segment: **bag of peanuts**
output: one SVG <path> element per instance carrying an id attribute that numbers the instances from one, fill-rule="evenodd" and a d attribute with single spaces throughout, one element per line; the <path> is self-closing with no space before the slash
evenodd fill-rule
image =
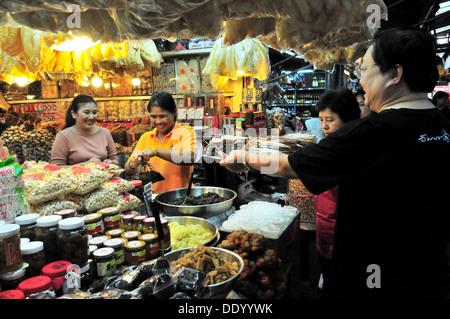
<path id="1" fill-rule="evenodd" d="M 109 163 L 101 162 L 94 162 L 83 165 L 87 168 L 99 170 L 111 173 L 114 175 L 112 176 L 119 176 L 124 170 L 117 165 Z"/>
<path id="2" fill-rule="evenodd" d="M 113 178 L 104 183 L 99 187 L 102 189 L 111 189 L 116 191 L 120 193 L 127 193 L 134 189 L 134 185 L 129 181 L 121 178 Z"/>
<path id="3" fill-rule="evenodd" d="M 75 189 L 71 192 L 79 195 L 84 195 L 100 187 L 101 185 L 112 177 L 112 173 L 105 171 L 74 165 L 67 169 L 61 174 L 59 175 L 63 180 L 69 181 L 75 185 Z"/>
<path id="4" fill-rule="evenodd" d="M 88 213 L 89 213 L 108 207 L 114 206 L 121 197 L 120 193 L 114 190 L 106 188 L 104 189 L 99 188 L 89 193 L 84 196 L 84 207 Z"/>
<path id="5" fill-rule="evenodd" d="M 59 198 L 75 190 L 76 185 L 70 181 L 59 178 L 56 175 L 43 173 L 29 173 L 21 175 L 24 183 L 24 196 L 28 203 L 33 204 L 38 204 L 55 199 Z"/>
<path id="6" fill-rule="evenodd" d="M 30 212 L 39 214 L 41 216 L 53 215 L 57 212 L 66 209 L 77 209 L 78 205 L 76 203 L 66 200 L 56 199 L 39 204 L 35 205 L 30 204 Z"/>
<path id="7" fill-rule="evenodd" d="M 131 194 L 125 193 L 127 194 L 122 194 L 122 195 L 118 201 L 116 202 L 115 207 L 121 212 L 128 210 L 131 210 L 138 206 L 141 202 L 141 200 L 135 196 Z"/>

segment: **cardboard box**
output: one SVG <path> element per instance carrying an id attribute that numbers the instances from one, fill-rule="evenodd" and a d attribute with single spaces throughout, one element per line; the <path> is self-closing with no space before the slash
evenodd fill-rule
<path id="1" fill-rule="evenodd" d="M 212 94 L 210 95 L 206 95 L 205 98 L 205 115 L 224 115 L 225 113 L 225 99 L 223 95 L 221 94 Z"/>
<path id="2" fill-rule="evenodd" d="M 41 90 L 42 98 L 44 99 L 59 98 L 59 93 L 58 86 L 56 81 L 41 81 Z"/>
<path id="3" fill-rule="evenodd" d="M 202 38 L 194 38 L 189 40 L 189 50 L 198 49 L 204 49 L 204 39 Z"/>
<path id="4" fill-rule="evenodd" d="M 204 38 L 204 46 L 205 50 L 207 48 L 213 48 L 214 44 L 215 44 L 215 40 L 214 39 L 210 39 Z"/>

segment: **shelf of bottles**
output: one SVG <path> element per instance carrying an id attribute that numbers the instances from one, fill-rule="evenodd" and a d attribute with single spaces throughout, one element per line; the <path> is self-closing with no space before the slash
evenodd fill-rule
<path id="1" fill-rule="evenodd" d="M 310 116 L 309 108 L 313 106 L 317 103 L 321 96 L 327 89 L 327 73 L 322 71 L 318 71 L 311 73 L 298 73 L 289 77 L 290 81 L 290 84 L 281 84 L 285 92 L 281 99 L 272 104 L 273 107 L 280 107 L 285 109 L 285 113 L 289 116 L 298 116 L 303 119 L 308 119 Z"/>

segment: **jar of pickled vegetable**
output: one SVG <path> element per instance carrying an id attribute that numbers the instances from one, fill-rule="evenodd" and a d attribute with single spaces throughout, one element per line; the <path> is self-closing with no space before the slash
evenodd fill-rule
<path id="1" fill-rule="evenodd" d="M 135 216 L 131 214 L 126 214 L 128 215 L 123 215 L 121 218 L 121 228 L 127 230 L 125 231 L 134 230 L 134 218 Z"/>
<path id="2" fill-rule="evenodd" d="M 85 226 L 87 229 L 89 234 L 93 236 L 99 236 L 104 234 L 104 226 L 102 214 L 98 213 L 93 213 L 84 216 Z"/>
<path id="3" fill-rule="evenodd" d="M 125 240 L 121 238 L 113 238 L 111 239 L 106 241 L 104 244 L 105 247 L 109 247 L 114 249 L 114 255 L 115 259 L 116 267 L 120 266 L 125 262 L 124 255 L 124 248 Z"/>
<path id="4" fill-rule="evenodd" d="M 50 295 L 55 296 L 55 292 L 54 292 L 52 279 L 49 277 L 44 275 L 40 275 L 26 279 L 19 284 L 18 289 L 24 292 L 25 296 L 30 299 L 33 299 L 33 295 L 44 292 L 48 292 Z"/>
<path id="5" fill-rule="evenodd" d="M 103 247 L 105 248 L 100 248 L 95 251 L 94 252 L 94 256 L 96 264 L 98 277 L 103 277 L 111 275 L 116 269 L 115 258 L 114 254 L 115 252 L 113 248 L 109 247 Z"/>
<path id="6" fill-rule="evenodd" d="M 43 242 L 39 241 L 32 241 L 21 246 L 21 251 L 24 262 L 28 263 L 29 266 L 27 267 L 26 274 L 27 278 L 34 277 L 32 276 L 37 276 L 41 273 L 42 269 L 47 263 L 45 255 L 44 246 Z"/>
<path id="7" fill-rule="evenodd" d="M 125 231 L 124 229 L 120 228 L 115 228 L 117 229 L 113 229 L 106 232 L 105 235 L 110 236 L 112 238 L 120 238 L 121 236 Z"/>
<path id="8" fill-rule="evenodd" d="M 44 266 L 42 270 L 41 274 L 50 278 L 51 278 L 54 291 L 57 297 L 61 296 L 64 292 L 64 285 L 66 282 L 66 278 L 67 270 L 72 264 L 71 262 L 63 260 L 57 260 L 59 261 L 52 262 Z"/>
<path id="9" fill-rule="evenodd" d="M 89 256 L 89 251 L 88 232 L 84 224 L 84 218 L 80 217 L 72 217 L 61 220 L 58 224 L 58 242 L 57 244 L 60 248 L 60 252 L 59 259 L 68 261 L 74 264 L 81 266 L 87 263 Z"/>
<path id="10" fill-rule="evenodd" d="M 17 289 L 18 285 L 24 280 L 27 278 L 26 275 L 26 271 L 28 267 L 24 262 L 24 266 L 20 269 L 12 272 L 0 274 L 0 279 L 1 289 L 4 290 L 8 290 Z"/>
<path id="11" fill-rule="evenodd" d="M 98 211 L 96 212 L 102 214 L 105 230 L 106 231 L 120 227 L 120 222 L 121 218 L 120 213 L 118 209 L 114 207 L 108 207 L 110 208 L 105 208 Z"/>
<path id="12" fill-rule="evenodd" d="M 36 240 L 43 242 L 46 259 L 47 262 L 51 262 L 59 260 L 60 248 L 57 244 L 58 243 L 57 239 L 58 235 L 57 233 L 58 229 L 58 224 L 62 219 L 62 217 L 57 215 L 50 215 L 39 217 L 36 221 L 36 229 L 35 227 L 36 235 Z"/>
<path id="13" fill-rule="evenodd" d="M 144 241 L 138 240 L 128 241 L 124 246 L 125 260 L 125 261 L 127 265 L 138 265 L 142 262 L 146 260 L 146 244 Z"/>
<path id="14" fill-rule="evenodd" d="M 62 217 L 62 219 L 74 217 L 76 217 L 76 210 L 74 209 L 65 209 L 63 210 L 62 210 L 55 212 L 55 215 L 58 215 Z"/>
<path id="15" fill-rule="evenodd" d="M 21 238 L 29 238 L 31 242 L 32 240 L 33 242 L 36 238 L 35 228 L 36 226 L 36 220 L 41 216 L 38 214 L 24 214 L 26 215 L 22 215 L 15 218 L 15 223 L 19 225 L 20 226 L 20 230 Z"/>
<path id="16" fill-rule="evenodd" d="M 157 237 L 156 225 L 155 218 L 153 217 L 148 217 L 143 220 L 143 233 L 148 234 L 155 234 Z"/>
<path id="17" fill-rule="evenodd" d="M 171 240 L 169 223 L 168 219 L 162 218 L 161 221 L 162 229 L 163 227 L 164 236 L 162 240 L 163 248 L 165 250 L 170 247 L 171 243 Z"/>
<path id="18" fill-rule="evenodd" d="M 89 245 L 97 246 L 97 248 L 102 248 L 104 244 L 104 242 L 112 238 L 109 236 L 104 235 L 100 236 L 94 237 L 89 240 Z"/>
<path id="19" fill-rule="evenodd" d="M 160 254 L 159 251 L 159 246 L 158 237 L 154 234 L 153 234 L 147 233 L 149 234 L 144 234 L 138 237 L 138 239 L 144 241 L 146 244 L 146 260 L 150 260 L 153 259 L 158 258 Z"/>
<path id="20" fill-rule="evenodd" d="M 0 273 L 4 273 L 11 272 L 18 270 L 23 266 L 23 261 L 20 249 L 20 226 L 16 224 L 4 224 L 0 226 Z"/>
<path id="21" fill-rule="evenodd" d="M 128 240 L 126 241 L 131 241 L 139 239 L 138 238 L 142 233 L 139 231 L 126 231 L 128 232 L 124 232 L 121 236 L 123 238 Z"/>
<path id="22" fill-rule="evenodd" d="M 86 291 L 91 285 L 94 281 L 94 276 L 93 276 L 90 263 L 87 263 L 87 264 L 80 268 L 80 276 L 81 290 Z"/>
<path id="23" fill-rule="evenodd" d="M 138 215 L 133 218 L 134 228 L 136 230 L 142 232 L 143 230 L 144 220 L 149 217 L 142 215 Z"/>

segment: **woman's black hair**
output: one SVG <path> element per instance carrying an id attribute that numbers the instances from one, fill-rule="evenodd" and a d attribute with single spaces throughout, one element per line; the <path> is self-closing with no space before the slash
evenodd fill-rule
<path id="1" fill-rule="evenodd" d="M 445 92 L 441 91 L 437 91 L 434 95 L 432 99 L 432 103 L 436 106 L 437 102 L 437 99 L 440 99 L 445 97 L 448 98 L 449 96 L 449 94 Z"/>
<path id="2" fill-rule="evenodd" d="M 439 75 L 436 63 L 436 57 L 435 50 L 436 44 L 434 39 L 430 34 L 423 30 L 410 28 L 396 28 L 387 29 L 379 31 L 374 35 L 373 56 L 374 61 L 378 66 L 383 74 L 397 65 L 401 65 L 403 69 L 403 77 L 409 89 L 413 92 L 431 92 L 434 88 L 439 78 Z"/>
<path id="3" fill-rule="evenodd" d="M 171 113 L 175 114 L 175 121 L 177 118 L 177 107 L 175 101 L 170 93 L 164 92 L 156 92 L 154 93 L 153 93 L 149 101 L 147 108 L 148 112 L 150 113 L 152 105 L 153 106 L 157 106 Z"/>
<path id="4" fill-rule="evenodd" d="M 96 101 L 90 96 L 82 94 L 80 94 L 73 99 L 71 104 L 67 110 L 66 112 L 65 121 L 65 125 L 63 129 L 70 127 L 76 124 L 76 120 L 72 116 L 71 112 L 77 113 L 79 109 L 80 104 L 89 103 L 93 102 L 97 105 Z"/>
<path id="5" fill-rule="evenodd" d="M 360 118 L 361 110 L 358 102 L 354 94 L 348 88 L 342 87 L 337 89 L 328 91 L 321 96 L 315 107 L 317 112 L 320 112 L 328 108 L 333 112 L 338 114 L 338 115 L 344 123 Z"/>

